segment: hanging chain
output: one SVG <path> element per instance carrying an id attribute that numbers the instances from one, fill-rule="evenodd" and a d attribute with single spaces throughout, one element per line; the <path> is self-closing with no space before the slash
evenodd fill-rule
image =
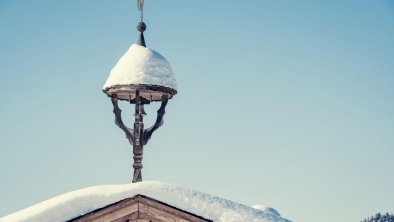
<path id="1" fill-rule="evenodd" d="M 137 0 L 137 5 L 138 9 L 140 12 L 140 17 L 142 23 L 143 20 L 143 14 L 144 0 Z"/>

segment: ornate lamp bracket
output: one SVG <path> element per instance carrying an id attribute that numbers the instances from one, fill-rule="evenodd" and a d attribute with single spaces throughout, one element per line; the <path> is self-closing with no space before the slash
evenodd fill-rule
<path id="1" fill-rule="evenodd" d="M 168 95 L 162 95 L 161 105 L 157 112 L 157 117 L 154 125 L 147 129 L 144 129 L 143 118 L 146 114 L 143 107 L 144 107 L 143 98 L 140 97 L 139 90 L 136 90 L 136 96 L 134 101 L 135 105 L 135 116 L 134 129 L 129 128 L 123 123 L 122 119 L 121 110 L 118 105 L 118 99 L 116 96 L 112 96 L 111 99 L 113 106 L 113 111 L 115 115 L 115 124 L 124 131 L 129 142 L 133 147 L 133 157 L 134 161 L 133 168 L 134 168 L 133 183 L 142 181 L 141 170 L 143 166 L 142 164 L 143 152 L 143 146 L 147 144 L 150 139 L 152 135 L 159 127 L 163 125 L 163 118 L 165 114 L 165 108 L 168 102 Z"/>

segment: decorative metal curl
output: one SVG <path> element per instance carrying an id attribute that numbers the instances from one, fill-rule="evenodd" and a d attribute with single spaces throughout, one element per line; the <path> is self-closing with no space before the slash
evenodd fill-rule
<path id="1" fill-rule="evenodd" d="M 149 140 L 151 137 L 154 131 L 156 131 L 159 127 L 163 125 L 164 121 L 163 122 L 163 118 L 165 114 L 165 108 L 168 102 L 168 97 L 167 95 L 163 95 L 162 98 L 162 102 L 160 107 L 157 112 L 157 117 L 155 122 L 153 126 L 149 128 L 144 130 L 143 144 L 146 145 Z"/>
<path id="2" fill-rule="evenodd" d="M 131 129 L 125 126 L 122 120 L 121 114 L 122 110 L 119 108 L 118 103 L 118 99 L 115 95 L 114 97 L 111 97 L 111 99 L 113 106 L 113 112 L 115 115 L 115 124 L 125 132 L 126 136 L 126 137 L 129 141 L 130 144 L 133 144 L 134 142 L 133 129 Z"/>

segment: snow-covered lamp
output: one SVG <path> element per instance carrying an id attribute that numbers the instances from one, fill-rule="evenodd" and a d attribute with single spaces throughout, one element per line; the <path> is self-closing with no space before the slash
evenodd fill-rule
<path id="1" fill-rule="evenodd" d="M 139 91 L 140 97 L 148 101 L 161 101 L 163 96 L 170 98 L 177 93 L 177 87 L 175 78 L 169 62 L 161 55 L 152 49 L 146 48 L 143 32 L 145 31 L 146 27 L 145 23 L 139 22 L 137 28 L 140 33 L 138 44 L 132 44 L 128 51 L 123 55 L 115 66 L 111 71 L 109 76 L 102 90 L 110 97 L 116 96 L 119 100 L 133 101 L 136 97 L 136 91 Z"/>
<path id="2" fill-rule="evenodd" d="M 102 91 L 110 97 L 114 108 L 115 122 L 125 133 L 128 140 L 133 146 L 134 162 L 133 167 L 134 169 L 133 182 L 143 181 L 141 173 L 142 165 L 143 145 L 147 143 L 154 131 L 160 127 L 163 123 L 163 118 L 168 100 L 172 98 L 177 92 L 176 81 L 170 65 L 166 59 L 157 52 L 146 47 L 145 41 L 143 33 L 147 26 L 142 21 L 137 24 L 137 30 L 140 32 L 139 37 L 138 44 L 132 44 L 128 51 L 122 57 L 111 71 Z M 135 120 L 133 129 L 126 127 L 122 120 L 121 111 L 118 105 L 118 100 L 128 101 L 131 104 L 135 104 Z M 158 111 L 156 121 L 154 125 L 148 129 L 144 129 L 143 118 L 146 114 L 144 110 L 144 104 L 148 104 L 157 101 L 161 101 L 161 106 Z"/>

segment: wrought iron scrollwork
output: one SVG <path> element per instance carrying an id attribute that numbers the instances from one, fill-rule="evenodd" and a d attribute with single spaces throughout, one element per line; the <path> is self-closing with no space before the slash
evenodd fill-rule
<path id="1" fill-rule="evenodd" d="M 115 115 L 115 124 L 125 132 L 126 136 L 130 143 L 131 144 L 135 143 L 134 142 L 133 129 L 131 129 L 125 126 L 122 120 L 121 112 L 122 112 L 118 105 L 118 100 L 115 96 L 110 98 L 113 105 L 113 112 Z"/>
<path id="2" fill-rule="evenodd" d="M 163 118 L 165 114 L 165 108 L 168 102 L 168 97 L 167 95 L 163 95 L 161 105 L 157 112 L 157 117 L 155 122 L 153 126 L 145 130 L 144 131 L 143 143 L 145 146 L 151 137 L 154 131 L 156 131 L 159 127 L 163 125 L 164 121 L 163 122 Z"/>

